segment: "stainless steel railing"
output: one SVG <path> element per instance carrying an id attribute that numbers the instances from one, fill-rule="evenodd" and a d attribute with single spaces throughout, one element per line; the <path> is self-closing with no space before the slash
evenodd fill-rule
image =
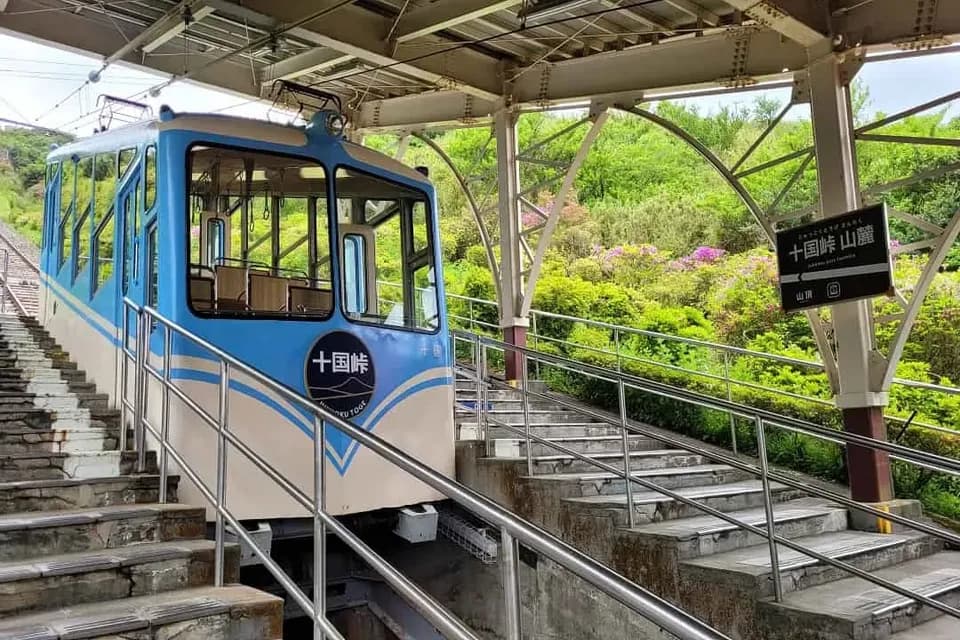
<path id="1" fill-rule="evenodd" d="M 959 619 L 959 609 L 865 571 L 854 565 L 828 556 L 776 533 L 771 482 L 776 482 L 874 516 L 881 522 L 900 524 L 955 546 L 960 544 L 960 536 L 930 524 L 854 501 L 846 496 L 819 486 L 804 483 L 789 475 L 770 468 L 766 440 L 767 429 L 782 429 L 846 446 L 863 447 L 887 452 L 893 458 L 939 472 L 960 476 L 960 461 L 855 434 L 831 430 L 819 425 L 665 384 L 512 345 L 498 340 L 463 331 L 452 331 L 454 349 L 457 342 L 469 343 L 472 362 L 468 366 L 457 364 L 457 375 L 475 384 L 476 401 L 473 408 L 489 453 L 491 426 L 513 433 L 524 441 L 527 473 L 535 477 L 531 444 L 536 443 L 591 465 L 624 481 L 629 526 L 635 526 L 632 490 L 634 484 L 692 507 L 767 540 L 775 600 L 783 601 L 783 590 L 779 564 L 778 544 Z M 761 479 L 766 525 L 759 527 L 630 472 L 629 435 L 642 435 L 750 473 Z M 739 456 L 718 452 L 631 420 L 628 416 L 625 395 L 627 388 L 700 407 L 724 412 L 753 422 L 757 444 L 758 465 L 751 464 Z M 623 465 L 619 467 L 531 433 L 529 417 L 530 399 L 545 400 L 621 428 Z M 559 395 L 531 391 L 528 376 L 531 361 L 546 367 L 552 367 L 616 385 L 620 413 L 615 416 L 565 400 Z M 520 429 L 490 416 L 488 408 L 490 387 L 519 392 L 524 416 L 524 428 Z M 520 355 L 520 389 L 490 374 L 490 351 L 511 352 Z"/>
<path id="2" fill-rule="evenodd" d="M 521 617 L 518 566 L 518 543 L 544 556 L 681 640 L 719 640 L 726 637 L 671 604 L 631 582 L 548 533 L 524 521 L 478 493 L 455 482 L 378 437 L 337 416 L 149 308 L 125 298 L 124 305 L 121 408 L 124 414 L 121 442 L 126 442 L 130 414 L 139 467 L 143 470 L 149 435 L 161 449 L 159 459 L 161 486 L 165 488 L 171 461 L 201 492 L 215 510 L 216 584 L 224 583 L 224 526 L 230 525 L 314 624 L 314 638 L 342 638 L 325 615 L 325 533 L 335 534 L 446 637 L 458 640 L 476 640 L 478 636 L 362 541 L 325 510 L 324 433 L 328 424 L 499 529 L 505 554 L 502 570 L 507 640 L 521 640 Z M 256 546 L 229 508 L 225 491 L 228 463 L 227 444 L 250 462 L 314 517 L 315 553 L 315 581 L 312 601 L 270 557 Z M 314 419 L 314 485 L 312 495 L 296 485 L 229 429 L 230 382 L 234 372 L 241 373 L 310 413 Z M 171 394 L 215 432 L 217 437 L 216 486 L 210 487 L 169 440 Z M 174 337 L 208 353 L 219 364 L 218 413 L 211 416 L 171 380 Z M 154 424 L 146 414 L 151 379 L 162 387 L 160 426 Z M 154 364 L 149 340 L 155 330 L 163 333 L 161 369 Z M 130 345 L 128 310 L 136 315 L 136 341 Z M 134 399 L 128 399 L 130 363 L 134 365 Z M 161 500 L 167 500 L 166 490 L 162 489 Z"/>
<path id="3" fill-rule="evenodd" d="M 826 366 L 821 362 L 761 352 L 719 343 L 672 335 L 594 320 L 535 310 L 530 311 L 531 326 L 528 341 L 537 351 L 543 343 L 592 353 L 612 360 L 617 371 L 622 371 L 631 363 L 655 367 L 700 379 L 713 381 L 721 385 L 726 400 L 732 400 L 736 388 L 746 389 L 827 407 L 835 407 L 831 398 L 806 395 L 732 376 L 732 368 L 735 358 L 742 357 L 786 365 L 826 374 Z M 704 350 L 715 355 L 716 372 L 672 364 L 629 354 L 623 342 L 631 336 L 639 336 L 664 344 L 682 345 Z M 599 329 L 609 333 L 613 344 L 612 350 L 546 335 L 542 330 L 544 319 Z M 466 305 L 467 315 L 448 313 L 451 324 L 459 324 L 461 329 L 468 331 L 478 330 L 500 332 L 499 326 L 478 318 L 481 309 L 497 310 L 497 302 L 447 293 L 448 307 L 451 300 Z M 950 396 L 960 395 L 960 388 L 894 377 L 893 386 L 925 390 Z M 906 426 L 926 429 L 956 436 L 957 431 L 937 425 L 909 419 L 889 412 L 884 416 L 890 421 Z M 736 451 L 736 435 L 732 430 L 733 447 Z"/>

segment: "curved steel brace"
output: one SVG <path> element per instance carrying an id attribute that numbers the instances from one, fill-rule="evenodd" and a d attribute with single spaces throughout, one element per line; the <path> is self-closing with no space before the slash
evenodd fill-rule
<path id="1" fill-rule="evenodd" d="M 488 233 L 481 216 L 481 210 L 465 178 L 455 165 L 452 159 L 436 142 L 428 137 L 418 133 L 411 134 L 427 145 L 441 158 L 451 171 L 459 184 L 467 200 L 482 240 L 488 262 L 495 284 L 497 300 L 501 299 L 500 271 L 493 251 L 493 247 Z"/>
<path id="2" fill-rule="evenodd" d="M 667 130 L 681 139 L 694 149 L 718 171 L 735 191 L 757 222 L 761 227 L 772 246 L 775 242 L 775 231 L 769 223 L 763 211 L 737 177 L 728 169 L 720 158 L 698 140 L 679 126 L 668 120 L 651 112 L 634 107 L 624 109 L 624 110 L 647 120 Z"/>
<path id="3" fill-rule="evenodd" d="M 942 264 L 960 232 L 960 210 L 954 215 L 940 236 L 915 287 L 909 303 L 906 307 L 903 318 L 898 328 L 890 349 L 880 391 L 889 391 L 894 379 L 897 367 L 907 341 L 919 314 L 922 304 L 929 289 Z"/>
<path id="4" fill-rule="evenodd" d="M 724 178 L 737 194 L 765 233 L 771 245 L 775 247 L 775 232 L 768 218 L 743 184 L 724 164 L 720 158 L 698 140 L 676 124 L 651 112 L 635 107 L 623 108 L 623 110 L 645 119 L 669 131 L 688 144 L 713 166 L 718 173 Z M 828 337 L 818 316 L 815 311 L 807 311 L 806 313 L 815 341 L 823 359 L 826 373 L 834 391 L 838 390 L 839 379 L 836 358 Z"/>
<path id="5" fill-rule="evenodd" d="M 577 174 L 594 142 L 602 129 L 609 115 L 607 110 L 603 109 L 596 116 L 590 129 L 583 139 L 575 156 L 567 170 L 560 188 L 555 195 L 548 217 L 544 225 L 537 243 L 537 248 L 527 277 L 521 304 L 520 317 L 528 317 L 532 304 L 535 290 L 546 251 L 549 246 L 567 198 Z M 577 122 L 578 126 L 586 121 Z"/>

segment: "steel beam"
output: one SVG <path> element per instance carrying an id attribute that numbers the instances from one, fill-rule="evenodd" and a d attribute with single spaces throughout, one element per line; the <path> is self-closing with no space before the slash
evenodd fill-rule
<path id="1" fill-rule="evenodd" d="M 380 131 L 417 128 L 427 123 L 434 127 L 473 125 L 490 122 L 496 109 L 496 102 L 473 97 L 457 91 L 437 91 L 373 101 L 365 101 L 351 117 L 356 127 L 370 131 Z"/>
<path id="2" fill-rule="evenodd" d="M 667 4 L 672 6 L 695 18 L 699 19 L 705 24 L 711 26 L 716 26 L 720 24 L 720 16 L 706 8 L 691 0 L 665 0 Z"/>
<path id="3" fill-rule="evenodd" d="M 0 13 L 0 30 L 59 48 L 65 48 L 81 54 L 97 54 L 105 57 L 114 56 L 139 34 L 133 33 L 121 34 L 114 25 L 88 12 L 78 13 L 60 12 L 54 21 L 45 13 L 35 13 L 37 9 L 49 8 L 49 5 L 35 0 L 10 0 L 7 13 Z M 259 87 L 253 82 L 248 65 L 238 64 L 224 64 L 198 72 L 193 81 L 248 96 L 259 96 Z M 150 56 L 148 63 L 144 63 L 137 52 L 131 50 L 116 61 L 153 71 L 172 75 L 183 71 L 183 60 L 177 55 Z"/>
<path id="4" fill-rule="evenodd" d="M 307 74 L 335 67 L 353 59 L 353 57 L 331 49 L 315 48 L 270 65 L 265 66 L 260 74 L 262 82 L 266 84 L 279 80 L 289 80 Z"/>
<path id="5" fill-rule="evenodd" d="M 506 342 L 518 346 L 526 346 L 526 331 L 530 321 L 521 314 L 523 303 L 523 270 L 520 245 L 521 227 L 519 204 L 519 187 L 520 181 L 518 156 L 517 129 L 518 113 L 509 109 L 501 109 L 495 116 L 495 136 L 497 148 L 497 174 L 500 239 L 500 277 L 499 320 Z M 517 380 L 521 370 L 520 353 L 515 351 L 505 355 L 506 376 L 508 380 Z"/>
<path id="6" fill-rule="evenodd" d="M 831 44 L 829 38 L 808 23 L 791 14 L 779 3 L 772 0 L 723 0 L 728 4 L 738 10 L 743 11 L 745 15 L 770 28 L 808 49 L 819 49 L 817 55 L 822 55 L 830 51 Z"/>
<path id="7" fill-rule="evenodd" d="M 599 113 L 594 115 L 593 123 L 582 141 L 574 158 L 565 173 L 563 183 L 555 195 L 552 206 L 537 244 L 536 254 L 533 258 L 523 295 L 520 313 L 521 317 L 527 317 L 531 309 L 537 283 L 545 254 L 550 245 L 551 240 L 570 191 L 577 174 L 592 146 L 602 129 L 609 115 L 606 109 L 600 109 Z"/>
<path id="8" fill-rule="evenodd" d="M 399 47 L 395 53 L 385 38 L 393 20 L 354 5 L 344 5 L 316 20 L 290 31 L 290 35 L 307 41 L 314 45 L 331 49 L 378 66 L 389 66 L 392 70 L 442 87 L 456 89 L 483 99 L 494 100 L 500 97 L 499 61 L 495 58 L 470 48 L 455 48 L 451 42 L 437 40 L 441 52 L 444 44 L 450 48 L 447 52 L 413 61 L 404 61 L 423 53 L 423 42 L 411 47 Z M 302 19 L 305 12 L 300 3 L 280 3 L 269 0 L 248 0 L 242 5 L 220 0 L 216 4 L 217 10 L 229 14 L 235 12 L 249 16 L 251 12 L 278 23 L 292 23 Z M 338 0 L 325 0 L 314 4 L 313 9 L 318 11 L 325 5 L 338 6 Z"/>
<path id="9" fill-rule="evenodd" d="M 397 30 L 396 41 L 401 43 L 432 34 L 519 4 L 521 0 L 444 0 L 412 9 L 402 16 Z"/>
<path id="10" fill-rule="evenodd" d="M 809 73 L 812 118 L 817 161 L 821 213 L 824 218 L 839 215 L 860 207 L 860 198 L 849 87 L 845 82 L 840 62 L 835 56 L 827 56 L 811 63 Z M 836 401 L 843 414 L 845 429 L 849 432 L 882 440 L 887 438 L 882 409 L 889 399 L 880 386 L 882 371 L 875 363 L 881 359 L 875 348 L 871 306 L 866 300 L 833 305 L 831 312 L 835 340 L 839 390 Z M 863 447 L 849 446 L 847 450 L 849 481 L 853 499 L 866 502 L 879 502 L 891 499 L 893 495 L 889 456 L 885 453 Z M 835 356 L 826 351 L 822 356 L 824 361 Z"/>
<path id="11" fill-rule="evenodd" d="M 140 49 L 145 53 L 151 53 L 159 48 L 164 44 L 183 33 L 188 27 L 182 15 L 176 17 L 177 19 L 171 19 L 156 23 L 148 30 L 151 34 L 148 40 Z M 214 12 L 214 7 L 206 6 L 202 1 L 192 3 L 191 14 L 191 24 L 201 21 Z"/>
<path id="12" fill-rule="evenodd" d="M 790 77 L 792 72 L 806 67 L 809 58 L 803 47 L 769 30 L 743 29 L 738 31 L 711 34 L 698 37 L 688 36 L 673 38 L 656 45 L 643 45 L 624 50 L 604 53 L 539 66 L 524 73 L 515 80 L 512 91 L 514 102 L 539 104 L 575 101 L 604 96 L 635 95 L 642 91 L 669 87 L 676 88 L 708 87 L 727 84 L 736 76 L 753 81 Z"/>

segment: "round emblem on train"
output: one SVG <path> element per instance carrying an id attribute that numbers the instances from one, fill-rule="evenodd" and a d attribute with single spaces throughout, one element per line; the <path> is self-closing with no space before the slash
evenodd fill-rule
<path id="1" fill-rule="evenodd" d="M 364 343 L 348 332 L 334 331 L 319 338 L 310 350 L 305 365 L 305 378 L 308 395 L 320 405 L 344 419 L 354 418 L 366 409 L 375 390 L 375 371 L 373 361 Z"/>

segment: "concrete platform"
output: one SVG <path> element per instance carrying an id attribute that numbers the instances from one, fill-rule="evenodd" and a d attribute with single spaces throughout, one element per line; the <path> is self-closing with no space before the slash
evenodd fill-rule
<path id="1" fill-rule="evenodd" d="M 205 587 L 124 599 L 108 603 L 76 606 L 18 618 L 12 621 L 0 621 L 0 637 L 42 640 L 57 640 L 63 638 L 135 638 L 139 639 L 204 638 L 239 640 L 281 640 L 283 599 L 246 587 L 237 585 L 221 588 Z"/>
<path id="2" fill-rule="evenodd" d="M 821 640 L 826 639 L 881 640 L 941 616 L 941 612 L 919 605 L 913 600 L 877 586 L 860 578 L 852 577 L 791 594 L 782 603 L 768 602 L 760 604 L 761 621 L 765 635 L 772 640 Z M 960 552 L 944 552 L 934 555 L 870 573 L 956 607 L 960 602 Z M 960 638 L 959 633 L 947 638 Z M 927 640 L 925 635 L 915 636 Z"/>
<path id="3" fill-rule="evenodd" d="M 939 547 L 926 536 L 914 534 L 880 534 L 848 530 L 798 538 L 794 542 L 831 559 L 840 560 L 866 570 L 874 570 L 890 566 L 935 552 Z M 771 561 L 768 545 L 764 543 L 756 546 L 687 561 L 681 563 L 681 573 L 685 580 L 735 585 L 739 588 L 756 589 L 759 597 L 773 596 L 773 587 Z M 778 545 L 779 566 L 784 594 L 843 578 L 849 574 L 842 570 L 803 553 Z"/>

